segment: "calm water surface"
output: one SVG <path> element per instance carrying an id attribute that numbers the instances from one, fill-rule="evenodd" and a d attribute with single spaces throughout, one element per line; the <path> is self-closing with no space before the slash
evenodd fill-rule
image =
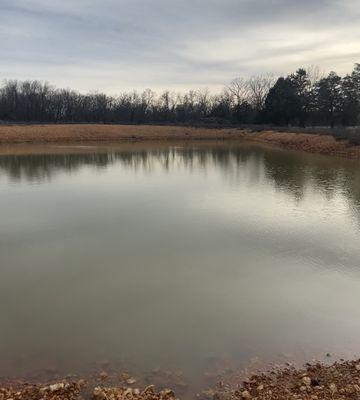
<path id="1" fill-rule="evenodd" d="M 182 369 L 187 376 L 199 374 L 214 360 L 231 360 L 233 364 L 246 362 L 254 356 L 271 361 L 284 354 L 306 360 L 329 353 L 351 357 L 360 350 L 360 163 L 242 144 L 180 144 L 141 144 L 98 147 L 52 147 L 37 149 L 37 153 L 20 154 L 18 147 L 0 157 L 0 375 L 19 375 L 50 367 L 66 372 L 86 370 L 91 363 L 107 360 L 136 366 L 143 371 L 157 366 Z"/>

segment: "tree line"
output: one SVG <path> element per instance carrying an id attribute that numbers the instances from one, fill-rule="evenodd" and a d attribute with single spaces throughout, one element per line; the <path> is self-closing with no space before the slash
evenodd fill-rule
<path id="1" fill-rule="evenodd" d="M 178 123 L 209 122 L 243 124 L 270 124 L 288 126 L 357 126 L 360 121 L 360 64 L 355 64 L 353 71 L 342 78 L 333 71 L 325 77 L 316 67 L 302 68 L 287 76 L 276 78 L 272 74 L 235 79 L 218 94 L 211 94 L 207 89 L 199 90 L 191 90 L 185 93 L 175 93 L 167 90 L 159 94 L 147 89 L 140 93 L 133 91 L 114 96 L 98 93 L 83 94 L 70 89 L 59 89 L 45 82 L 6 80 L 0 87 L 0 121 L 9 122 L 89 123 Z"/>

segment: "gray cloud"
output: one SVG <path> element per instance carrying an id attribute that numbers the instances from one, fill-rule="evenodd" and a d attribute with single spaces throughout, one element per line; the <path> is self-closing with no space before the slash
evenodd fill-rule
<path id="1" fill-rule="evenodd" d="M 334 69 L 341 73 L 350 71 L 353 63 L 360 60 L 360 6 L 357 0 L 241 0 L 186 0 L 176 1 L 152 0 L 54 0 L 0 0 L 0 35 L 1 51 L 0 78 L 32 78 L 48 80 L 60 86 L 69 86 L 84 91 L 92 89 L 104 90 L 111 93 L 132 88 L 141 89 L 145 87 L 181 89 L 203 86 L 216 89 L 236 76 L 266 72 L 287 73 L 300 66 L 316 64 L 326 70 Z"/>

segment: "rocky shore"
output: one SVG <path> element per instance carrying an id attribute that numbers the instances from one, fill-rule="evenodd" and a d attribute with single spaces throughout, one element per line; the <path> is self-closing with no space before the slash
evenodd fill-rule
<path id="1" fill-rule="evenodd" d="M 347 399 L 352 400 L 356 400 L 360 399 L 360 360 L 356 361 L 345 361 L 337 362 L 331 365 L 325 365 L 320 363 L 312 364 L 308 364 L 302 369 L 297 369 L 293 367 L 283 368 L 275 370 L 262 374 L 254 375 L 243 381 L 238 383 L 237 387 L 228 386 L 220 381 L 217 388 L 214 392 L 213 400 L 244 400 L 248 399 L 265 400 L 343 400 Z"/>
<path id="2" fill-rule="evenodd" d="M 197 395 L 198 399 L 227 400 L 329 400 L 360 400 L 360 360 L 335 362 L 332 366 L 319 363 L 307 364 L 303 369 L 297 369 L 291 366 L 275 369 L 243 379 L 231 377 L 228 382 L 224 380 L 218 382 L 215 388 L 206 390 Z M 19 382 L 5 382 L 0 389 L 0 400 L 81 400 L 85 399 L 98 400 L 174 400 L 178 398 L 172 389 L 157 390 L 153 384 L 141 389 L 133 387 L 137 380 L 128 377 L 116 386 L 106 384 L 107 378 L 105 373 L 99 376 L 98 382 L 90 383 L 83 379 L 73 381 L 63 380 L 46 384 L 34 384 Z"/>
<path id="3" fill-rule="evenodd" d="M 119 387 L 111 387 L 97 386 L 90 390 L 85 380 L 80 380 L 76 382 L 63 381 L 47 385 L 33 384 L 16 384 L 0 388 L 0 400 L 81 400 L 85 399 L 100 400 L 175 400 L 175 395 L 173 391 L 169 389 L 165 389 L 156 393 L 155 387 L 151 385 L 142 390 L 133 388 Z"/>

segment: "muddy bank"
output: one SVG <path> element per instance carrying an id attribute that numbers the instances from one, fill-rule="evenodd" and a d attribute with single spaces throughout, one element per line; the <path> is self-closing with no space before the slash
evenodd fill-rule
<path id="1" fill-rule="evenodd" d="M 337 362 L 331 365 L 317 364 L 308 364 L 302 369 L 296 369 L 292 366 L 277 369 L 251 376 L 245 379 L 235 373 L 218 382 L 215 388 L 207 389 L 197 395 L 198 400 L 242 400 L 246 399 L 269 400 L 287 400 L 291 399 L 316 400 L 328 399 L 337 400 L 349 399 L 354 400 L 360 399 L 360 360 Z M 73 381 L 62 380 L 46 384 L 30 384 L 18 382 L 9 382 L 0 387 L 0 400 L 79 400 L 83 399 L 102 400 L 174 400 L 182 397 L 177 395 L 170 389 L 157 390 L 153 384 L 141 389 L 120 384 L 114 385 L 107 384 L 105 375 L 100 375 L 99 382 L 88 383 L 84 378 Z M 128 380 L 130 384 L 136 383 Z"/>
<path id="2" fill-rule="evenodd" d="M 360 159 L 360 146 L 356 146 L 345 140 L 336 140 L 333 136 L 321 134 L 296 133 L 269 131 L 254 132 L 249 129 L 231 128 L 216 129 L 174 126 L 130 125 L 107 125 L 80 124 L 76 125 L 0 125 L 0 145 L 17 144 L 42 144 L 51 143 L 66 144 L 87 143 L 143 141 L 196 140 L 245 140 L 268 144 L 284 148 L 354 159 Z"/>

